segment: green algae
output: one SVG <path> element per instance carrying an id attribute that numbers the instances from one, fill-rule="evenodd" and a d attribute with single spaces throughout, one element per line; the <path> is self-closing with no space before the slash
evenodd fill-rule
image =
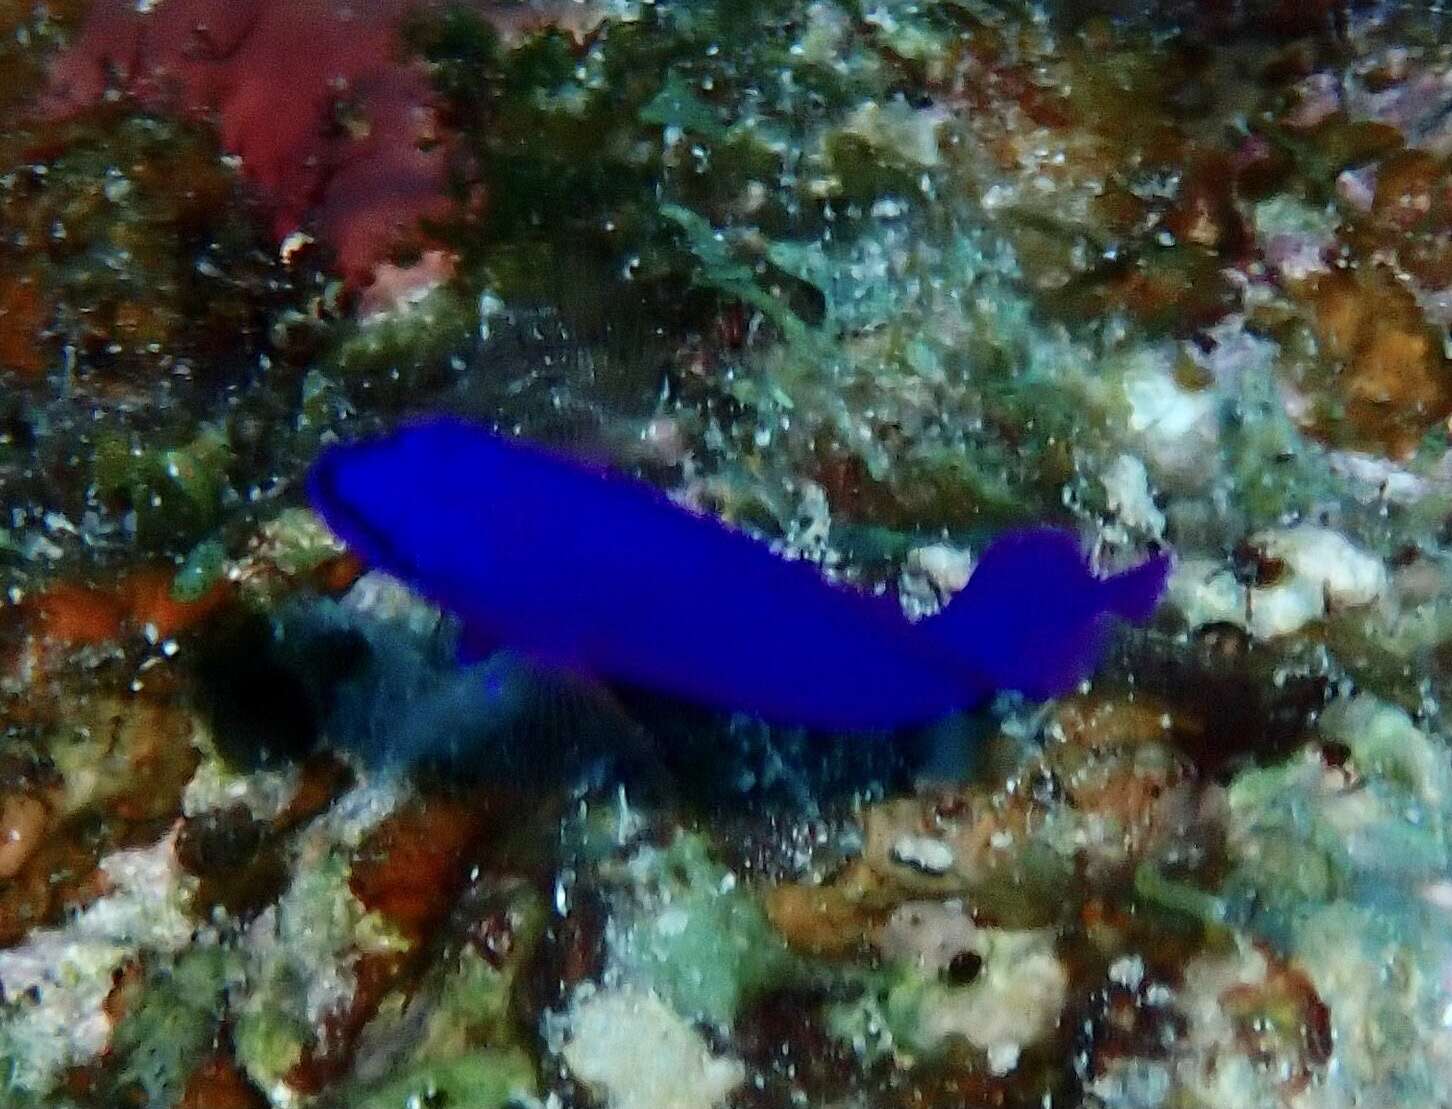
<path id="1" fill-rule="evenodd" d="M 548 917 L 540 895 L 528 886 L 499 891 L 497 898 L 486 899 L 486 907 L 498 904 L 507 922 L 507 945 L 487 953 L 472 941 L 445 953 L 426 974 L 420 984 L 385 1000 L 369 1031 L 375 1041 L 401 1047 L 382 1078 L 356 1077 L 345 1085 L 346 1104 L 383 1107 L 400 1104 L 411 1096 L 491 1109 L 537 1095 L 538 1085 L 529 1036 L 518 1020 L 516 990 L 541 940 Z M 413 1014 L 426 1013 L 421 1029 Z"/>
<path id="2" fill-rule="evenodd" d="M 119 1092 L 137 1086 L 144 1094 L 148 1105 L 162 1106 L 175 1104 L 189 1075 L 213 1047 L 218 1018 L 223 1008 L 225 990 L 240 970 L 236 951 L 224 946 L 197 946 L 179 955 L 175 960 L 148 968 L 139 999 L 128 1010 L 113 1035 L 111 1052 L 120 1061 L 115 1080 Z"/>
<path id="3" fill-rule="evenodd" d="M 359 378 L 370 383 L 374 393 L 388 387 L 404 395 L 418 392 L 430 373 L 448 365 L 449 359 L 465 353 L 480 324 L 477 301 L 467 300 L 464 290 L 445 285 L 432 289 L 413 302 L 338 328 L 322 366 L 313 370 L 304 384 L 303 410 L 313 424 L 326 428 L 334 423 L 318 411 L 328 377 Z"/>
<path id="4" fill-rule="evenodd" d="M 423 1043 L 416 1056 L 424 1058 L 440 1058 L 459 1051 L 465 1043 L 503 1046 L 515 1038 L 514 1022 L 510 1011 L 512 996 L 522 964 L 526 963 L 544 925 L 543 906 L 536 901 L 525 905 L 526 919 L 519 921 L 514 933 L 521 938 L 504 967 L 495 967 L 479 952 L 468 948 L 458 956 L 457 965 L 445 979 Z"/>
<path id="5" fill-rule="evenodd" d="M 758 277 L 759 267 L 738 255 L 727 235 L 715 229 L 700 214 L 678 205 L 664 205 L 660 213 L 681 228 L 687 247 L 699 262 L 701 271 L 694 279 L 700 284 L 736 299 L 758 310 L 777 327 L 788 342 L 800 344 L 810 342 L 813 333 L 810 327 L 783 297 L 762 286 Z"/>
<path id="6" fill-rule="evenodd" d="M 409 943 L 376 912 L 366 912 L 349 887 L 349 866 L 341 851 L 335 850 L 298 872 L 269 919 L 270 929 L 249 952 L 244 966 L 250 989 L 236 1013 L 235 1040 L 238 1061 L 257 1083 L 267 1088 L 283 1080 L 315 1040 L 316 997 L 312 993 L 310 981 L 319 968 L 344 968 L 332 983 L 335 1004 L 346 1001 L 356 984 L 351 979 L 351 968 L 360 954 L 405 951 Z"/>
<path id="7" fill-rule="evenodd" d="M 142 446 L 138 440 L 116 435 L 99 440 L 94 457 L 94 484 L 101 497 L 117 500 L 124 510 L 135 513 L 135 529 L 141 542 L 149 546 L 164 544 L 185 544 L 199 537 L 219 522 L 232 454 L 225 428 L 203 427 L 191 440 L 172 447 Z"/>
<path id="8" fill-rule="evenodd" d="M 1134 890 L 1136 897 L 1151 905 L 1205 924 L 1221 924 L 1229 913 L 1226 901 L 1191 883 L 1170 878 L 1151 862 L 1144 862 L 1137 866 L 1134 877 Z"/>
<path id="9" fill-rule="evenodd" d="M 529 1055 L 519 1050 L 484 1050 L 443 1062 L 420 1063 L 403 1069 L 400 1073 L 370 1088 L 352 1092 L 348 1104 L 356 1109 L 389 1109 L 412 1104 L 461 1106 L 470 1109 L 504 1109 L 534 1096 L 538 1085 Z"/>
<path id="10" fill-rule="evenodd" d="M 815 150 L 856 128 L 865 149 L 858 177 L 876 172 L 907 108 L 892 107 L 870 128 L 853 114 L 876 98 L 887 102 L 893 67 L 882 55 L 857 50 L 824 66 L 801 51 L 792 5 L 765 3 L 650 6 L 635 21 L 611 24 L 580 60 L 558 33 L 546 33 L 506 51 L 481 24 L 471 28 L 460 15 L 418 30 L 416 37 L 445 92 L 459 91 L 465 124 L 476 118 L 481 158 L 497 196 L 481 226 L 476 249 L 490 284 L 508 300 L 532 294 L 539 275 L 564 273 L 609 302 L 627 289 L 683 319 L 703 322 L 714 311 L 713 299 L 679 295 L 682 290 L 708 289 L 763 310 L 800 338 L 789 311 L 775 311 L 770 274 L 747 272 L 751 261 L 722 255 L 714 231 L 806 244 L 824 231 L 851 235 L 850 223 L 830 213 L 837 186 L 818 187 L 840 175 L 817 153 L 815 173 L 794 165 L 795 150 Z M 878 187 L 856 179 L 857 200 L 868 201 L 909 182 L 896 178 Z M 752 31 L 739 41 L 728 38 L 750 24 Z"/>
<path id="11" fill-rule="evenodd" d="M 729 1028 L 742 1004 L 769 987 L 779 988 L 797 970 L 795 961 L 768 922 L 754 894 L 738 885 L 735 875 L 713 860 L 703 838 L 682 833 L 665 849 L 642 848 L 623 865 L 636 892 L 612 918 L 610 940 L 611 956 L 626 980 L 654 991 L 681 1015 Z"/>
<path id="12" fill-rule="evenodd" d="M 203 597 L 218 583 L 225 568 L 226 548 L 216 540 L 204 540 L 191 549 L 174 577 L 170 593 L 174 599 L 184 602 L 193 602 Z"/>

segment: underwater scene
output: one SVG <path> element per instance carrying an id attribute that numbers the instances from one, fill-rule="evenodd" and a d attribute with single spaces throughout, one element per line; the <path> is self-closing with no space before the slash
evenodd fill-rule
<path id="1" fill-rule="evenodd" d="M 1377 1109 L 1452 1106 L 1452 606 L 1452 19 L 1425 0 L 0 0 L 0 1106 L 4 1109 Z"/>

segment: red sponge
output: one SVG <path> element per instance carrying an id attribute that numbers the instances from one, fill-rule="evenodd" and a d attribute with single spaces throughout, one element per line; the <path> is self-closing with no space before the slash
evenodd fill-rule
<path id="1" fill-rule="evenodd" d="M 452 145 L 439 126 L 435 94 L 421 65 L 404 58 L 398 32 L 403 17 L 422 0 L 159 0 L 148 7 L 133 0 L 96 0 L 76 42 L 55 61 L 43 110 L 53 118 L 86 108 L 113 88 L 137 98 L 148 109 L 180 112 L 215 119 L 226 150 L 239 156 L 243 170 L 272 214 L 272 232 L 280 241 L 303 226 L 313 230 L 334 251 L 339 272 L 356 288 L 368 284 L 376 266 L 402 244 L 420 245 L 419 220 L 447 217 L 455 208 L 446 188 Z"/>

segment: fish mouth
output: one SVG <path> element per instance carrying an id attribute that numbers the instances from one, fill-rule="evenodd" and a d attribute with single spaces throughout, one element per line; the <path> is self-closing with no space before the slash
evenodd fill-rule
<path id="1" fill-rule="evenodd" d="M 339 444 L 326 449 L 315 461 L 305 478 L 305 493 L 310 506 L 320 515 L 331 531 L 369 564 L 396 571 L 407 567 L 408 561 L 383 526 L 374 523 L 344 489 L 340 474 L 347 457 L 368 448 L 356 444 Z"/>

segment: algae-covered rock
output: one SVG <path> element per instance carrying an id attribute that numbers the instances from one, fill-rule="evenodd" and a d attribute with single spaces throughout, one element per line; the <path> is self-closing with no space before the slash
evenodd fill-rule
<path id="1" fill-rule="evenodd" d="M 350 888 L 350 851 L 400 803 L 400 785 L 386 780 L 361 785 L 343 798 L 294 848 L 296 858 L 307 860 L 276 904 L 259 915 L 248 927 L 243 955 L 248 994 L 238 1008 L 235 1033 L 238 1063 L 263 1090 L 284 1091 L 293 1071 L 316 1042 L 327 1019 L 345 1012 L 358 987 L 357 970 L 364 956 L 407 950 L 410 941 L 375 911 L 370 913 Z"/>
<path id="2" fill-rule="evenodd" d="M 395 1076 L 369 1089 L 355 1092 L 349 1104 L 360 1109 L 392 1109 L 397 1106 L 432 1100 L 484 1109 L 505 1109 L 533 1096 L 536 1084 L 532 1063 L 527 1055 L 517 1050 L 482 1050 L 442 1062 L 427 1062 L 404 1068 Z"/>
<path id="3" fill-rule="evenodd" d="M 885 957 L 899 961 L 907 970 L 885 997 L 884 1013 L 901 1049 L 930 1054 L 959 1039 L 985 1054 L 989 1068 L 998 1075 L 1013 1070 L 1023 1049 L 1045 1038 L 1056 1028 L 1066 996 L 1068 974 L 1054 953 L 1052 932 L 984 929 L 973 924 L 960 903 L 907 902 L 896 910 L 880 931 L 877 944 Z"/>
<path id="4" fill-rule="evenodd" d="M 618 874 L 624 896 L 606 931 L 611 962 L 623 982 L 653 992 L 684 1017 L 729 1027 L 742 1003 L 768 986 L 778 986 L 795 965 L 752 892 L 739 884 L 737 876 L 711 858 L 705 839 L 682 833 L 666 848 L 643 847 L 624 862 Z"/>
<path id="5" fill-rule="evenodd" d="M 0 1053 L 8 1063 L 4 1087 L 20 1094 L 46 1095 L 60 1083 L 67 1068 L 88 1063 L 112 1044 L 115 1019 L 107 1005 L 117 973 L 137 959 L 165 960 L 184 952 L 192 942 L 195 925 L 188 911 L 194 884 L 177 863 L 172 836 L 153 845 L 117 852 L 102 859 L 100 867 L 113 887 L 60 928 L 35 929 L 23 943 L 0 952 L 0 985 L 6 1002 L 0 1009 Z M 172 1089 L 188 1053 L 187 1043 L 170 1039 L 166 1027 L 155 1030 L 159 1040 L 143 1025 L 124 1022 L 119 1043 L 137 1080 L 161 1090 Z M 205 955 L 186 955 L 187 966 L 198 971 L 199 994 L 188 993 L 181 1001 L 205 1012 L 215 998 L 215 981 Z M 155 997 L 156 1008 L 139 1016 L 168 1023 L 172 1016 L 164 998 Z"/>
<path id="6" fill-rule="evenodd" d="M 1447 840 L 1449 756 L 1443 746 L 1415 727 L 1402 712 L 1366 697 L 1329 707 L 1322 724 L 1323 735 L 1350 748 L 1350 761 L 1344 766 L 1328 765 L 1313 747 L 1298 753 L 1282 765 L 1243 773 L 1228 790 L 1233 851 L 1242 864 L 1240 878 L 1262 888 L 1259 894 L 1282 911 L 1294 913 L 1297 905 L 1347 898 L 1355 902 L 1399 888 L 1402 896 L 1412 896 L 1420 883 L 1436 880 L 1452 862 Z M 1277 891 L 1278 883 L 1288 893 L 1283 903 Z"/>
<path id="7" fill-rule="evenodd" d="M 101 497 L 114 500 L 120 508 L 134 514 L 134 527 L 143 542 L 185 544 L 201 535 L 216 522 L 221 511 L 231 453 L 225 430 L 205 427 L 193 440 L 166 449 L 118 437 L 97 444 L 94 466 L 94 482 Z"/>
<path id="8" fill-rule="evenodd" d="M 236 982 L 238 969 L 236 952 L 226 946 L 197 946 L 178 955 L 174 960 L 150 967 L 139 988 L 141 996 L 131 1003 L 114 1035 L 111 1049 L 122 1062 L 117 1079 L 120 1088 L 139 1087 L 151 1104 L 166 1104 L 178 1098 L 191 1072 L 211 1049 L 225 989 Z"/>
<path id="9" fill-rule="evenodd" d="M 118 95 L 43 134 L 22 120 L 0 151 L 0 715 L 0 1073 L 7 1105 L 205 1104 L 229 1090 L 239 1105 L 824 1105 L 1344 1106 L 1436 1103 L 1447 1067 L 1449 852 L 1449 371 L 1442 333 L 1452 315 L 1446 26 L 1430 8 L 1352 5 L 1041 4 L 725 0 L 416 6 L 396 41 L 397 4 L 378 5 L 409 105 L 429 80 L 427 166 L 459 153 L 457 192 L 423 254 L 380 265 L 356 298 L 313 273 L 310 226 L 275 249 L 247 190 L 272 120 L 240 143 L 205 119 L 162 119 L 139 75 L 181 41 L 116 41 Z M 470 686 L 442 645 L 446 613 L 365 566 L 305 508 L 304 472 L 322 446 L 439 409 L 640 474 L 692 508 L 759 534 L 846 587 L 898 598 L 913 618 L 932 618 L 997 531 L 1030 521 L 1070 527 L 1105 574 L 1168 548 L 1175 577 L 1151 628 L 1118 630 L 1092 683 L 1046 705 L 1007 694 L 925 736 L 821 737 L 611 691 L 650 735 L 636 766 L 568 778 L 529 744 L 484 749 L 496 793 L 422 766 L 389 778 L 361 764 L 337 701 L 305 707 L 265 665 L 240 685 L 261 726 L 190 715 L 208 668 L 241 671 L 281 637 L 321 673 L 350 665 L 336 638 L 295 635 L 295 612 L 429 644 L 429 674 L 459 695 L 460 714 L 410 712 L 408 666 L 367 670 L 369 728 L 417 720 L 423 748 L 457 742 Z M 79 6 L 0 16 L 0 98 L 17 117 Z M 258 57 L 280 66 L 266 100 L 319 58 L 303 44 L 228 50 L 228 22 L 182 50 L 183 76 L 217 61 L 251 89 Z M 325 127 L 300 144 L 397 151 L 369 106 L 389 91 L 331 82 Z M 249 772 L 219 757 L 257 741 L 280 760 Z M 295 166 L 300 179 L 335 182 L 363 163 Z M 302 0 L 328 26 L 341 6 Z"/>
<path id="10" fill-rule="evenodd" d="M 1417 728 L 1404 713 L 1367 695 L 1330 705 L 1320 724 L 1323 742 L 1344 745 L 1348 758 L 1328 763 L 1313 746 L 1294 755 L 1286 763 L 1241 774 L 1228 789 L 1228 844 L 1233 864 L 1225 888 L 1230 897 L 1230 919 L 1273 944 L 1305 972 L 1328 1009 L 1335 1042 L 1326 1079 L 1338 1097 L 1352 1097 L 1351 1090 L 1374 1091 L 1377 1097 L 1415 1100 L 1430 1096 L 1447 1047 L 1440 1017 L 1447 1005 L 1442 894 L 1449 866 L 1447 790 L 1452 761 L 1444 742 Z"/>

